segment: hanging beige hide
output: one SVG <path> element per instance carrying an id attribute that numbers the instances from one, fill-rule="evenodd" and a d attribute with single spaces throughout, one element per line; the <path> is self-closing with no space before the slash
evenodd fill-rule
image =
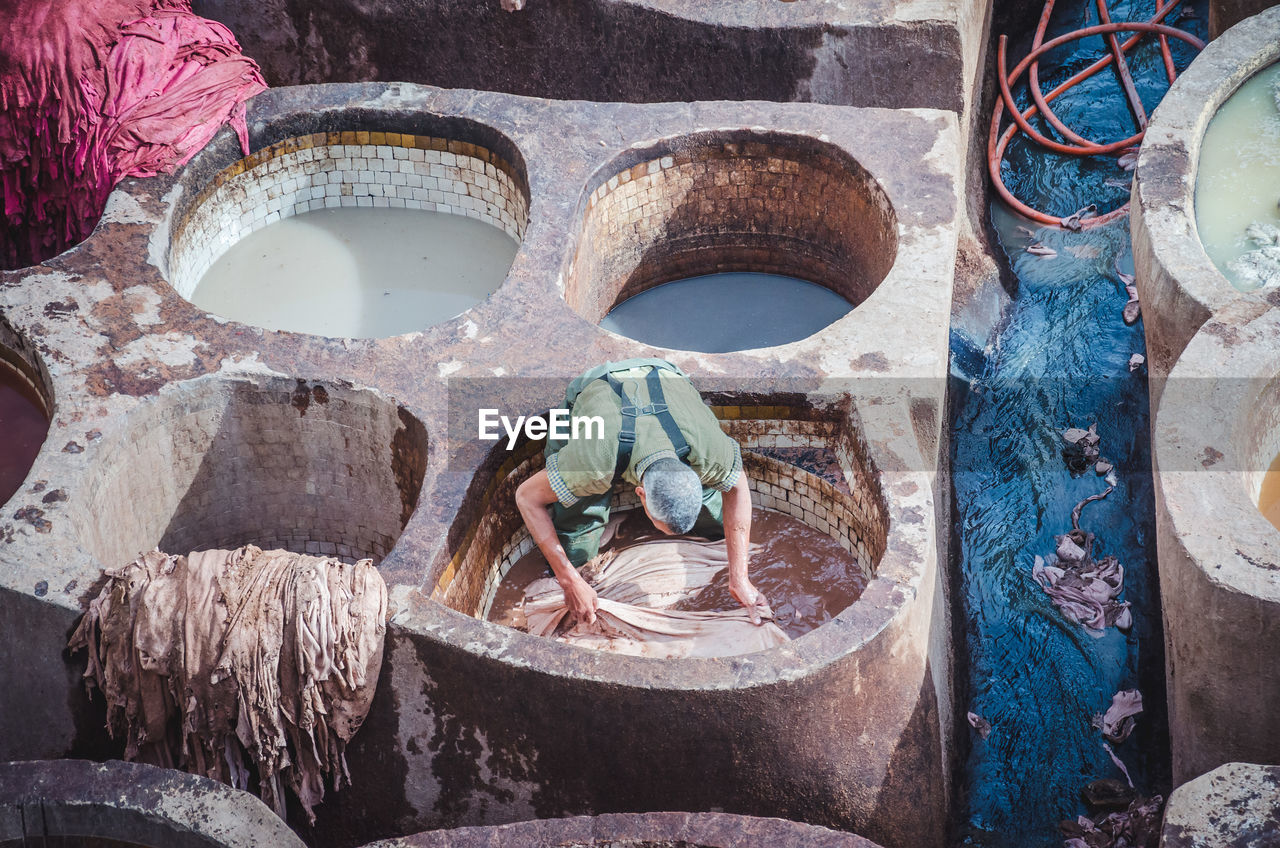
<path id="1" fill-rule="evenodd" d="M 175 557 L 154 550 L 113 573 L 70 639 L 71 650 L 88 649 L 87 685 L 99 687 L 108 702 L 108 729 L 126 737 L 125 758 L 180 768 L 246 789 L 250 775 L 245 756 L 256 766 L 262 798 L 284 817 L 284 783 L 290 787 L 313 822 L 313 807 L 322 800 L 327 777 L 336 789 L 349 780 L 344 750 L 368 712 L 380 672 L 387 604 L 386 586 L 370 559 L 347 565 L 337 560 L 246 546 L 233 551 L 213 550 Z"/>
<path id="2" fill-rule="evenodd" d="M 553 577 L 537 580 L 527 587 L 523 607 L 530 633 L 597 650 L 656 658 L 716 657 L 752 653 L 788 642 L 788 636 L 769 619 L 754 625 L 745 609 L 719 612 L 682 611 L 669 608 L 705 589 L 728 564 L 725 542 L 674 540 L 648 542 L 601 554 L 583 567 L 581 573 L 598 594 L 599 605 L 595 624 L 573 623 L 562 589 Z"/>

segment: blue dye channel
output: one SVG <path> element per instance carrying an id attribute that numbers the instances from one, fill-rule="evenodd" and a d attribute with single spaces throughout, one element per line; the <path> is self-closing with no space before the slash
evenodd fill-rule
<path id="1" fill-rule="evenodd" d="M 968 709 L 991 723 L 988 739 L 962 724 L 969 737 L 960 843 L 985 848 L 1046 848 L 1063 844 L 1057 823 L 1087 812 L 1079 793 L 1092 779 L 1122 778 L 1091 722 L 1121 689 L 1138 688 L 1145 698 L 1135 733 L 1115 748 L 1141 794 L 1167 794 L 1170 778 L 1145 366 L 1130 372 L 1130 356 L 1146 353 L 1141 321 L 1129 327 L 1121 319 L 1127 296 L 1118 272 L 1133 273 L 1128 220 L 1076 233 L 1027 222 L 997 201 L 991 207 L 991 223 L 1018 285 L 997 332 L 981 342 L 952 330 L 952 403 L 953 557 L 965 640 L 962 679 Z M 1095 556 L 1115 555 L 1126 569 L 1123 599 L 1132 603 L 1134 624 L 1127 634 L 1111 627 L 1098 636 L 1064 617 L 1030 576 L 1035 557 L 1055 551 L 1055 536 L 1070 531 L 1073 506 L 1108 486 L 1094 471 L 1073 478 L 1062 459 L 1062 430 L 1097 423 L 1102 455 L 1114 464 L 1118 485 L 1108 498 L 1085 507 L 1081 526 L 1096 535 Z M 1018 198 L 1051 214 L 1066 215 L 1092 202 L 1107 212 L 1127 200 L 1129 177 L 1113 157 L 1074 158 L 1054 155 L 1015 140 L 1001 175 Z M 1083 136 L 1102 143 L 1132 135 L 1135 126 L 1113 72 L 1108 68 L 1055 102 L 1057 113 Z M 1041 75 L 1045 91 L 1106 52 L 1104 41 L 1094 37 L 1063 46 L 1045 58 Z M 1130 67 L 1150 113 L 1168 86 L 1155 40 L 1130 54 Z M 1058 3 L 1047 38 L 1098 22 L 1093 2 Z M 1111 8 L 1112 20 L 1141 20 L 1153 14 L 1150 4 L 1116 3 Z M 1175 24 L 1204 38 L 1203 7 L 1190 4 Z M 1011 65 L 1029 50 L 1030 32 L 1010 51 Z M 1185 69 L 1194 51 L 1175 45 L 1175 65 Z M 1035 241 L 1057 253 L 1051 257 L 1026 251 Z"/>

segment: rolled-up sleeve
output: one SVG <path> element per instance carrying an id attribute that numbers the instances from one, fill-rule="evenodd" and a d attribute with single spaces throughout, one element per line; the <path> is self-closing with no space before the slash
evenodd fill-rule
<path id="1" fill-rule="evenodd" d="M 546 469 L 550 485 L 560 505 L 567 508 L 575 504 L 579 499 L 569 488 L 562 476 L 559 467 L 559 453 L 555 453 L 546 458 Z"/>
<path id="2" fill-rule="evenodd" d="M 709 485 L 722 492 L 728 492 L 736 485 L 742 472 L 741 448 L 736 441 L 726 436 L 732 444 L 732 460 L 728 474 L 721 481 Z"/>

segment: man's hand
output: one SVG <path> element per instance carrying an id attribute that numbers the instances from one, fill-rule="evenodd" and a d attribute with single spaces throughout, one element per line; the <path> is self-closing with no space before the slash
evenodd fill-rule
<path id="1" fill-rule="evenodd" d="M 557 499 L 544 468 L 526 479 L 517 489 L 515 498 L 517 506 L 534 541 L 546 559 L 564 593 L 566 604 L 578 620 L 590 624 L 595 623 L 598 606 L 597 593 L 571 564 L 558 538 L 547 507 Z"/>
<path id="2" fill-rule="evenodd" d="M 598 605 L 597 592 L 575 571 L 572 576 L 557 580 L 564 592 L 566 604 L 577 620 L 591 625 L 595 622 Z"/>
<path id="3" fill-rule="evenodd" d="M 747 576 L 752 505 L 748 479 L 744 470 L 734 485 L 724 496 L 724 523 L 729 564 L 729 589 L 734 598 L 748 610 L 752 623 L 758 625 L 762 623 L 762 618 L 772 618 L 772 613 L 765 598 L 753 585 Z"/>
<path id="4" fill-rule="evenodd" d="M 772 619 L 773 614 L 764 595 L 756 589 L 750 581 L 745 579 L 739 581 L 731 580 L 729 586 L 730 593 L 748 611 L 752 623 L 759 626 L 764 619 Z"/>

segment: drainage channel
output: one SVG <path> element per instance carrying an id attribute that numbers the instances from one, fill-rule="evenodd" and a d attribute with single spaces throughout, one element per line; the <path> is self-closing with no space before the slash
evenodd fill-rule
<path id="1" fill-rule="evenodd" d="M 1098 778 L 1129 782 L 1138 796 L 1167 795 L 1170 781 L 1162 647 L 1142 323 L 1125 323 L 1126 277 L 1133 273 L 1128 216 L 1077 231 L 1035 223 L 993 197 L 990 222 L 1017 285 L 1011 303 L 989 339 L 976 339 L 959 328 L 952 331 L 953 562 L 965 635 L 957 650 L 967 656 L 966 709 L 970 714 L 958 843 L 986 848 L 1030 848 L 1063 844 L 1058 822 L 1097 811 L 1082 801 L 1082 791 Z M 1009 144 L 1000 176 L 1019 201 L 1063 219 L 1094 204 L 1088 215 L 1104 216 L 1128 201 L 1130 172 L 1123 152 L 1080 158 L 1047 151 L 1018 134 Z M 1112 488 L 1108 496 L 1085 505 L 1078 518 L 1082 529 L 1095 535 L 1092 557 L 1114 556 L 1124 568 L 1122 601 L 1130 605 L 1131 626 L 1090 629 L 1069 618 L 1032 576 L 1037 559 L 1052 566 L 1077 504 Z M 1121 82 L 1109 67 L 1053 100 L 1054 111 L 1065 124 L 1092 141 L 1112 142 L 1136 132 Z M 1040 58 L 1039 83 L 1046 93 L 1112 50 L 1106 36 L 1092 36 L 1060 45 Z M 1126 54 L 1134 88 L 1150 111 L 1169 86 L 1159 40 L 1149 36 Z M 1140 690 L 1144 708 L 1127 740 L 1109 745 L 1095 722 L 1120 691 Z M 1096 425 L 1102 464 L 1073 473 L 1064 458 L 1064 431 Z M 1043 41 L 1102 22 L 1094 0 L 1057 3 Z M 1204 39 L 1204 4 L 1183 2 L 1164 22 Z M 1113 22 L 1148 21 L 1158 10 L 1149 2 L 1117 2 L 1104 10 Z M 1034 49 L 1030 31 L 1008 46 L 1010 68 Z M 1195 56 L 1194 48 L 1169 38 L 1172 57 L 1179 72 Z M 1012 93 L 1022 110 L 1031 105 L 1024 78 Z M 1037 116 L 1030 121 L 1038 131 L 1063 140 Z"/>

